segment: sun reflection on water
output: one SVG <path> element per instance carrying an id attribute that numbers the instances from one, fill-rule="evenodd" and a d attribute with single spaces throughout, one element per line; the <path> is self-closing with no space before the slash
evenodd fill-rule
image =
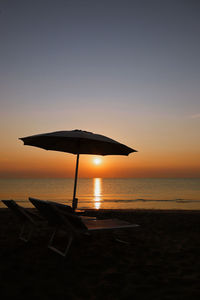
<path id="1" fill-rule="evenodd" d="M 99 209 L 101 205 L 102 196 L 101 191 L 102 193 L 102 186 L 101 188 L 102 180 L 101 178 L 94 178 L 93 180 L 94 190 L 93 188 L 94 194 L 94 205 L 96 209 Z"/>

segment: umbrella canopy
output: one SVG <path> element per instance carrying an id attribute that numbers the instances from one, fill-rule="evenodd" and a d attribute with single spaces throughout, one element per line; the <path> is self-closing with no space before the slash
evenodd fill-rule
<path id="1" fill-rule="evenodd" d="M 102 135 L 96 134 L 90 132 L 79 130 L 73 130 L 71 131 L 60 131 L 48 133 L 41 134 L 20 138 L 24 143 L 24 145 L 28 145 L 42 148 L 47 150 L 51 150 L 71 153 L 76 154 L 84 154 L 107 155 L 127 155 L 132 152 L 136 152 L 136 150 L 130 148 L 114 140 Z"/>
<path id="2" fill-rule="evenodd" d="M 74 188 L 73 203 L 73 207 L 76 206 L 75 202 L 77 177 L 78 171 L 79 154 L 104 155 L 127 155 L 133 152 L 137 152 L 137 151 L 124 145 L 114 140 L 102 135 L 80 130 L 73 130 L 71 131 L 59 131 L 48 133 L 34 135 L 26 137 L 20 138 L 24 143 L 26 145 L 38 147 L 47 150 L 51 150 L 77 154 L 77 160 L 76 167 Z"/>

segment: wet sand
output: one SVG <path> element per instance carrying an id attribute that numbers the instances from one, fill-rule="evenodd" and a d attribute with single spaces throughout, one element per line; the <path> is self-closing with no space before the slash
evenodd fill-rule
<path id="1" fill-rule="evenodd" d="M 48 249 L 47 245 L 52 231 L 47 228 L 34 233 L 30 242 L 24 243 L 18 239 L 19 231 L 19 223 L 8 209 L 0 209 L 0 294 L 2 299 L 8 299 L 14 297 L 33 299 L 132 299 L 177 299 L 200 299 L 200 211 L 152 211 L 148 210 L 118 211 L 101 211 L 87 210 L 85 215 L 96 216 L 100 218 L 115 217 L 135 223 L 140 224 L 139 228 L 124 230 L 116 230 L 114 234 L 106 232 L 100 232 L 88 237 L 84 237 L 73 244 L 68 255 L 65 259 Z M 125 243 L 118 242 L 115 238 L 125 241 Z"/>

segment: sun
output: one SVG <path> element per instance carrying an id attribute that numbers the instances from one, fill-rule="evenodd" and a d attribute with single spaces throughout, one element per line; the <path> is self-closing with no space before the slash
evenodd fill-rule
<path id="1" fill-rule="evenodd" d="M 93 163 L 96 165 L 100 165 L 102 163 L 102 159 L 98 157 L 97 157 L 93 159 Z"/>

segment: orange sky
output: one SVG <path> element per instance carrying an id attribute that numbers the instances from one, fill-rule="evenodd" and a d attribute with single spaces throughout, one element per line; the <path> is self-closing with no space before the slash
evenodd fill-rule
<path id="1" fill-rule="evenodd" d="M 135 143 L 136 147 L 131 142 L 126 144 L 138 150 L 139 152 L 131 154 L 128 157 L 124 156 L 99 156 L 102 162 L 98 165 L 94 164 L 94 159 L 98 156 L 80 155 L 79 166 L 79 177 L 91 177 L 114 178 L 118 177 L 123 178 L 130 177 L 134 178 L 161 177 L 199 177 L 200 163 L 198 151 L 185 149 L 179 151 L 176 146 L 174 151 L 169 151 L 170 147 L 161 150 L 160 148 L 164 148 L 163 145 L 159 145 L 153 149 L 144 145 L 140 147 L 139 143 Z M 72 154 L 50 151 L 28 146 L 24 146 L 22 142 L 12 137 L 4 137 L 4 142 L 2 148 L 0 162 L 0 177 L 3 178 L 25 178 L 36 178 L 73 177 L 75 169 L 76 156 Z M 139 141 L 143 141 L 141 137 L 138 137 Z M 124 142 L 121 138 L 119 141 Z"/>
<path id="2" fill-rule="evenodd" d="M 0 90 L 0 178 L 21 177 L 74 177 L 75 155 L 53 152 L 25 146 L 17 138 L 42 133 L 63 130 L 80 129 L 105 135 L 139 151 L 126 157 L 104 157 L 100 166 L 93 165 L 90 156 L 80 156 L 79 177 L 200 177 L 200 57 L 200 43 L 199 34 L 200 22 L 198 1 L 160 1 L 57 1 L 49 1 L 47 10 L 45 2 L 37 0 L 28 2 L 21 0 L 19 6 L 17 1 L 2 1 L 0 17 L 1 21 Z"/>

